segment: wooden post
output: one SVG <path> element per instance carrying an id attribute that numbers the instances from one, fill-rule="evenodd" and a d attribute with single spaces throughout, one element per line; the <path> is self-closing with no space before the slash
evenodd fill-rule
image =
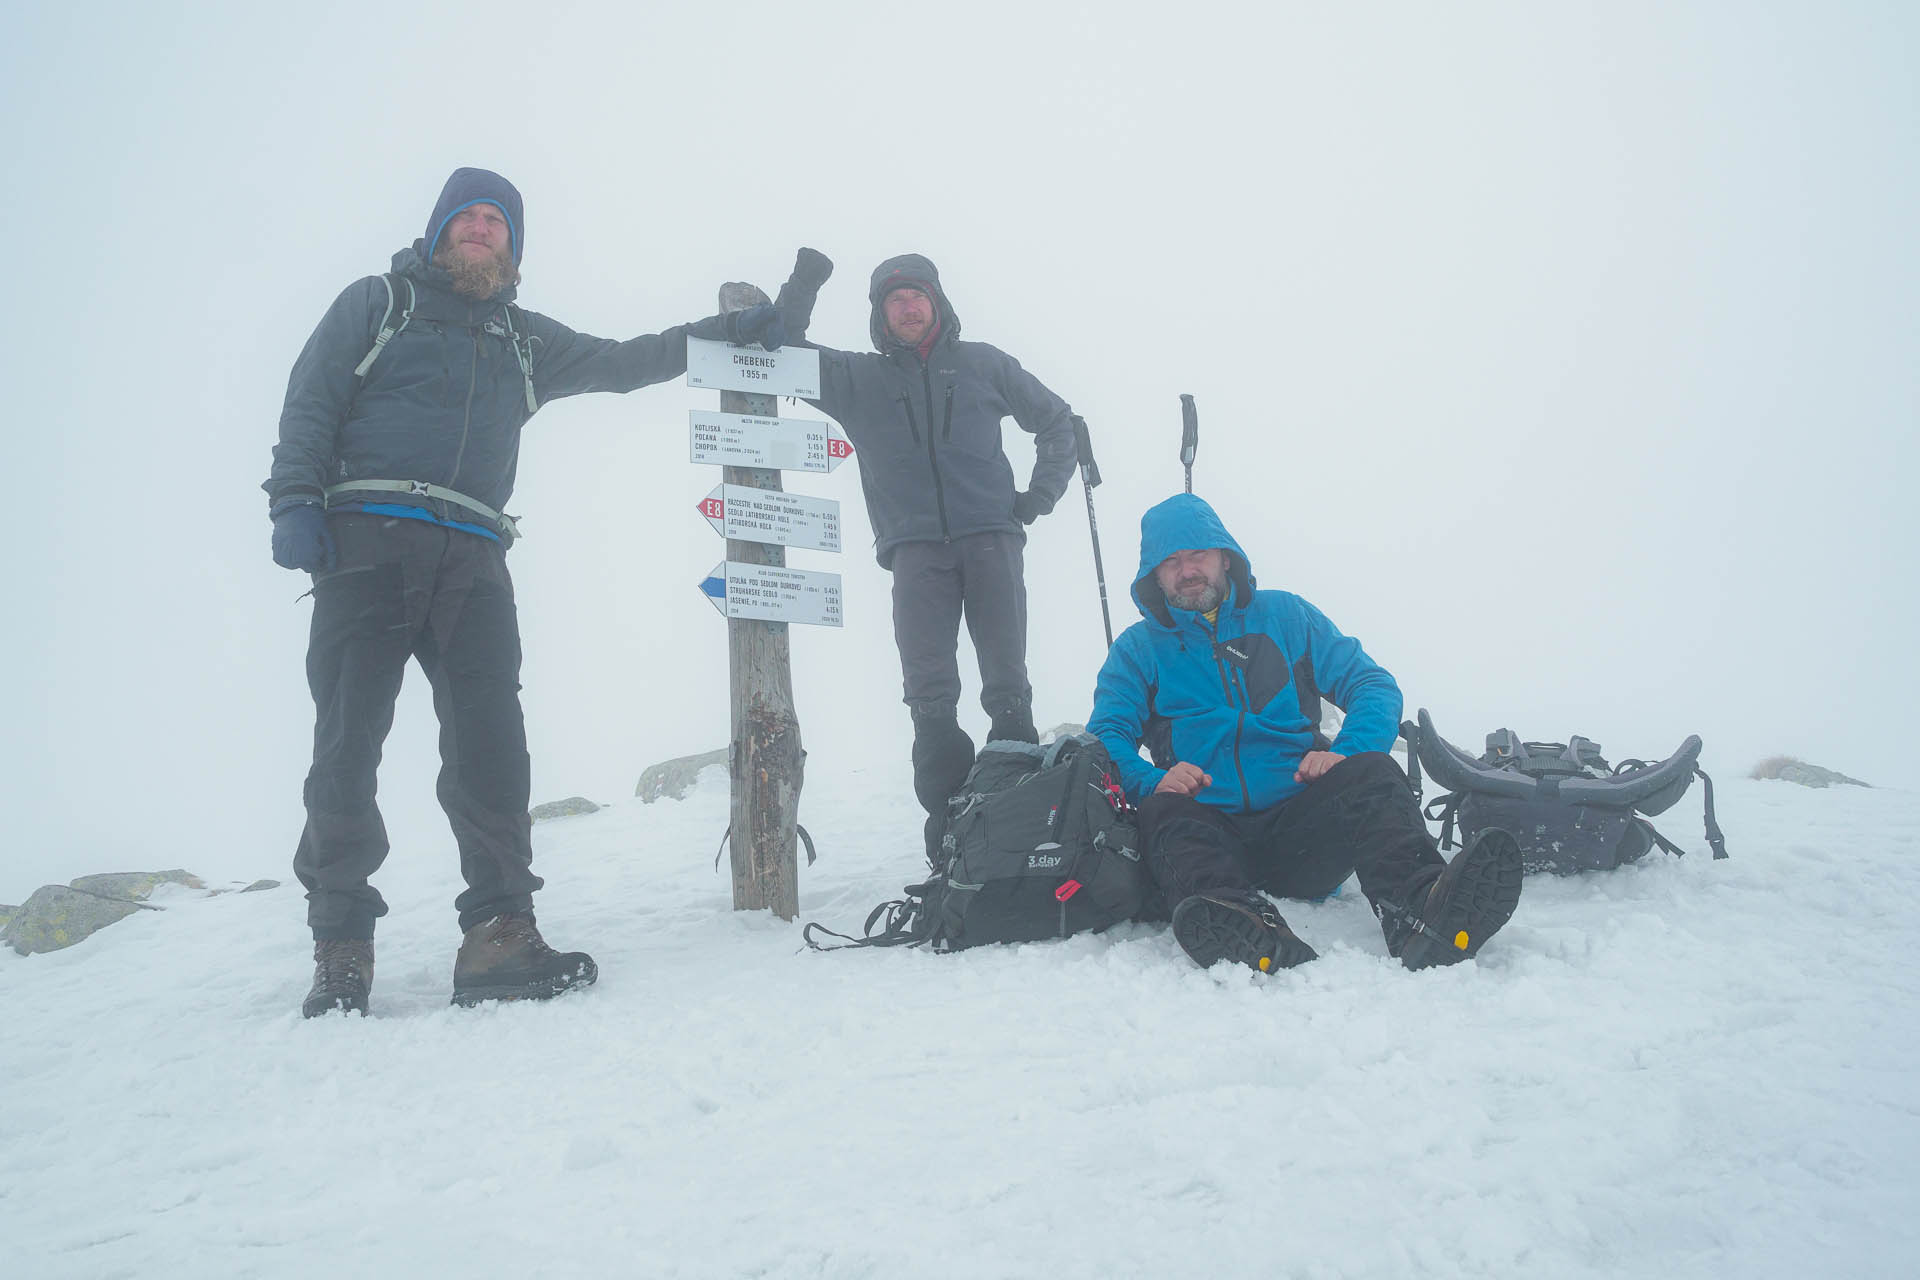
<path id="1" fill-rule="evenodd" d="M 732 618 L 728 621 L 731 713 L 730 778 L 730 845 L 734 909 L 741 910 L 771 909 L 780 918 L 793 921 L 798 915 L 795 822 L 804 773 L 804 753 L 792 695 L 788 623 Z M 778 396 L 722 390 L 720 407 L 723 412 L 777 418 Z M 728 539 L 727 560 L 785 567 L 785 549 L 780 545 Z M 778 469 L 724 467 L 725 483 L 778 491 L 783 487 Z M 766 293 L 752 284 L 726 283 L 718 291 L 722 313 L 769 302 Z"/>

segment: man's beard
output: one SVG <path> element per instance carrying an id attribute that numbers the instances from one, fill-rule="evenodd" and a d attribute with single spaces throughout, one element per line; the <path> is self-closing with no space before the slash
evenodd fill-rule
<path id="1" fill-rule="evenodd" d="M 1168 600 L 1172 607 L 1204 614 L 1218 607 L 1225 597 L 1224 585 L 1209 581 L 1204 587 L 1190 595 L 1169 593 Z"/>
<path id="2" fill-rule="evenodd" d="M 490 299 L 506 287 L 519 283 L 520 275 L 512 260 L 510 250 L 502 250 L 491 256 L 474 258 L 460 251 L 457 245 L 447 244 L 435 254 L 434 264 L 446 270 L 452 278 L 452 289 L 463 296 L 478 300 Z"/>

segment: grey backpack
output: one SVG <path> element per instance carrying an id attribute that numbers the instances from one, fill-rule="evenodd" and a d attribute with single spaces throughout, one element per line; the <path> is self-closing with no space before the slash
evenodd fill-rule
<path id="1" fill-rule="evenodd" d="M 859 940 L 810 924 L 803 931 L 809 944 L 820 950 L 842 949 L 814 942 L 813 931 L 844 939 L 843 946 L 929 945 L 935 951 L 951 951 L 988 943 L 1035 941 L 1102 929 L 1134 917 L 1147 900 L 1152 881 L 1141 859 L 1141 843 L 1112 759 L 1096 738 L 1076 734 L 1043 747 L 1000 739 L 986 743 L 949 807 L 945 830 L 929 880 L 906 888 L 905 899 L 880 904 L 869 916 Z"/>
<path id="2" fill-rule="evenodd" d="M 1439 736 L 1426 709 L 1419 710 L 1417 723 L 1406 722 L 1400 730 L 1409 743 L 1409 775 L 1417 797 L 1421 796 L 1421 766 L 1447 791 L 1426 806 L 1426 817 L 1442 822 L 1441 849 L 1451 848 L 1457 822 L 1462 845 L 1488 826 L 1505 829 L 1520 843 L 1525 871 L 1562 874 L 1610 869 L 1638 859 L 1656 845 L 1674 856 L 1685 852 L 1645 820 L 1668 810 L 1684 795 L 1696 775 L 1704 782 L 1704 829 L 1715 860 L 1728 857 L 1715 813 L 1711 780 L 1697 764 L 1703 744 L 1698 736 L 1689 736 L 1672 756 L 1654 763 L 1632 758 L 1610 766 L 1597 744 L 1576 735 L 1566 743 L 1527 742 L 1506 728 L 1487 735 L 1484 755 L 1472 757 Z"/>

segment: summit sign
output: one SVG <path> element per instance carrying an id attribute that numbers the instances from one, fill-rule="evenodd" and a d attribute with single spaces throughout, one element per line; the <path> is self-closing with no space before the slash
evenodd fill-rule
<path id="1" fill-rule="evenodd" d="M 820 395 L 819 352 L 813 348 L 787 346 L 771 353 L 758 346 L 742 346 L 688 337 L 687 383 L 689 387 L 817 399 Z"/>

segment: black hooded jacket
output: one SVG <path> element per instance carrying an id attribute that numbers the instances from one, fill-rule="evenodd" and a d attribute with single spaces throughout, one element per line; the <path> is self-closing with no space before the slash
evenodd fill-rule
<path id="1" fill-rule="evenodd" d="M 293 366 L 266 489 L 273 515 L 297 503 L 318 503 L 329 486 L 365 479 L 423 481 L 454 490 L 500 511 L 512 494 L 522 427 L 531 415 L 522 370 L 507 330 L 505 308 L 515 295 L 511 285 L 484 302 L 454 293 L 448 272 L 425 261 L 423 240 L 393 256 L 393 270 L 415 285 L 416 309 L 408 325 L 389 341 L 362 380 L 353 371 L 370 349 L 388 308 L 388 291 L 379 275 L 350 284 L 330 307 Z M 686 370 L 686 337 L 725 338 L 720 316 L 621 342 L 578 333 L 542 314 L 516 309 L 532 354 L 532 381 L 537 403 L 589 392 L 625 392 L 678 377 Z M 460 521 L 476 518 L 464 509 L 447 510 L 427 497 L 382 493 L 372 500 L 429 507 Z"/>
<path id="2" fill-rule="evenodd" d="M 1002 447 L 1002 421 L 1008 417 L 1036 437 L 1036 459 L 1028 489 L 1048 511 L 1066 490 L 1076 461 L 1069 406 L 1010 356 L 988 344 L 959 341 L 960 322 L 930 260 L 911 253 L 887 260 L 875 270 L 870 284 L 871 336 L 878 354 L 848 352 L 801 342 L 819 284 L 790 281 L 780 300 L 791 341 L 819 348 L 822 397 L 809 402 L 839 421 L 854 445 L 880 565 L 890 568 L 895 546 L 907 541 L 943 541 L 984 531 L 1025 532 L 1014 514 L 1015 483 L 1012 466 Z M 926 360 L 887 334 L 882 303 L 887 292 L 906 283 L 925 286 L 937 303 L 941 328 Z"/>

